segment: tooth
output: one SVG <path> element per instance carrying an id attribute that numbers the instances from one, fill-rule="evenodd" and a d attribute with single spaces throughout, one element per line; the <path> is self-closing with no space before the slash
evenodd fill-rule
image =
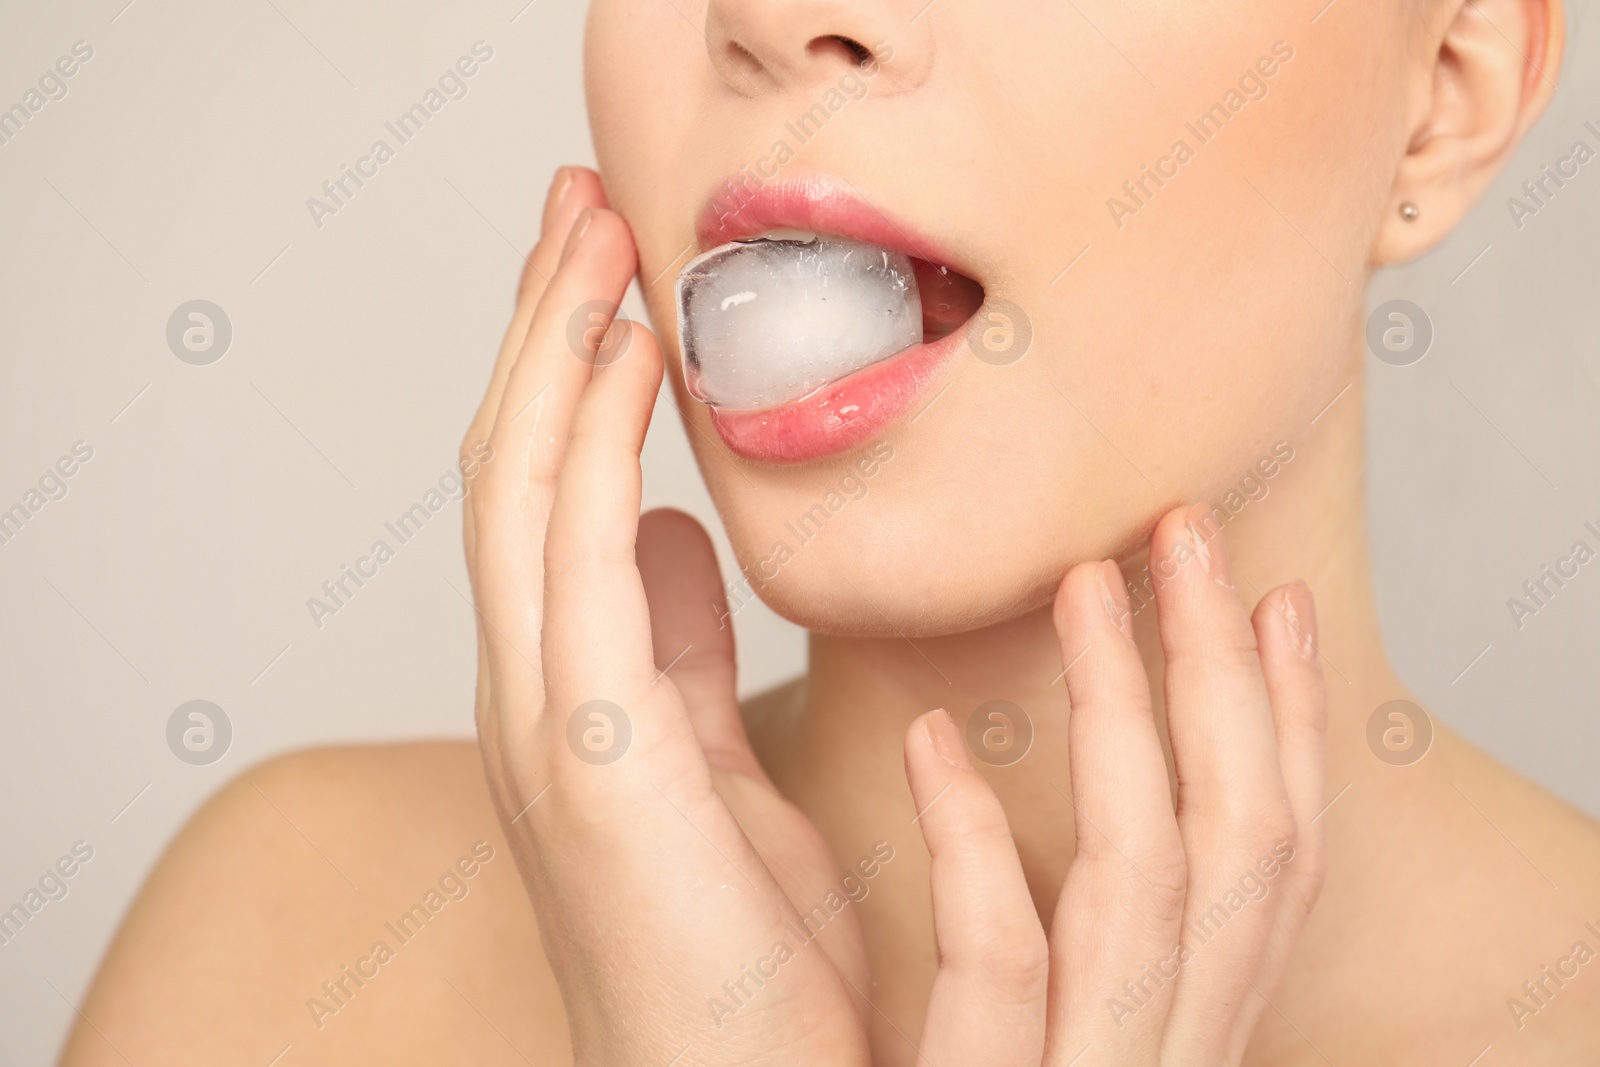
<path id="1" fill-rule="evenodd" d="M 677 281 L 680 339 L 689 391 L 702 401 L 729 409 L 760 409 L 799 399 L 836 380 L 922 342 L 921 297 L 909 257 L 861 242 L 794 231 L 772 231 L 756 239 L 720 246 L 688 263 Z"/>
<path id="2" fill-rule="evenodd" d="M 754 243 L 764 241 L 797 241 L 803 243 L 810 243 L 816 241 L 818 236 L 815 232 L 789 228 L 777 228 L 746 238 L 739 239 L 738 243 Z"/>

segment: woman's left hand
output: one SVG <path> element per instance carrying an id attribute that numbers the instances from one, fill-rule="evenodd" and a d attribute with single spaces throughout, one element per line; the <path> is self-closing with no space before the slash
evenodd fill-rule
<path id="1" fill-rule="evenodd" d="M 920 717 L 907 734 L 906 763 L 922 831 L 931 853 L 934 918 L 940 958 L 920 1051 L 928 1062 L 975 1067 L 1045 1064 L 1049 1067 L 1230 1067 L 1239 1063 L 1321 886 L 1324 847 L 1316 817 L 1323 804 L 1325 696 L 1315 640 L 1315 608 L 1303 582 L 1275 588 L 1247 615 L 1231 581 L 1223 538 L 1204 507 L 1171 511 L 1157 526 L 1152 543 L 1168 727 L 1177 780 L 1176 809 L 1121 572 L 1112 561 L 1081 564 L 1069 572 L 1058 590 L 1054 613 L 1071 705 L 1068 738 L 1077 850 L 1045 939 L 1000 802 L 967 757 L 961 733 L 943 710 Z"/>

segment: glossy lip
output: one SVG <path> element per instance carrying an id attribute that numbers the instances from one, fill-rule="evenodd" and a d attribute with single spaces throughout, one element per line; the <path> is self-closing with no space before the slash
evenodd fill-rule
<path id="1" fill-rule="evenodd" d="M 961 349 L 966 330 L 958 329 L 935 341 L 916 345 L 829 384 L 799 400 L 760 410 L 732 410 L 709 406 L 713 426 L 730 449 L 747 460 L 775 464 L 802 463 L 855 449 L 911 409 L 929 386 L 947 370 Z M 726 199 L 714 196 L 699 213 L 696 229 L 702 251 L 773 229 L 789 228 L 854 239 L 953 269 L 982 283 L 975 275 L 956 266 L 937 244 L 887 216 L 845 184 L 818 175 L 785 182 L 772 182 L 740 195 L 738 206 L 728 211 Z"/>

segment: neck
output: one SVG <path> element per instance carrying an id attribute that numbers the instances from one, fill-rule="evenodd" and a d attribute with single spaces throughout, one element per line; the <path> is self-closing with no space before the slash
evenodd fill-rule
<path id="1" fill-rule="evenodd" d="M 966 633 L 918 639 L 812 637 L 803 712 L 783 733 L 782 755 L 773 769 L 781 787 L 814 817 L 844 863 L 882 838 L 922 856 L 902 769 L 902 742 L 909 722 L 929 708 L 946 707 L 960 725 L 984 703 L 1001 699 L 1021 709 L 1020 733 L 1032 728 L 1032 743 L 1023 757 L 1008 763 L 1004 735 L 985 772 L 1005 805 L 1040 911 L 1047 921 L 1073 851 L 1066 750 L 1067 693 L 1062 681 L 1063 657 L 1046 604 L 1018 618 Z M 1247 609 L 1278 584 L 1304 577 L 1315 594 L 1329 703 L 1330 795 L 1358 772 L 1366 718 L 1379 703 L 1404 694 L 1384 654 L 1371 591 L 1366 526 L 1361 382 L 1357 381 L 1313 423 L 1264 448 L 1277 462 L 1239 474 L 1212 499 L 1223 528 L 1236 582 Z M 1145 548 L 1118 560 L 1131 587 L 1136 638 L 1144 656 L 1158 724 L 1164 724 L 1163 671 L 1153 600 L 1143 586 L 1148 577 Z"/>

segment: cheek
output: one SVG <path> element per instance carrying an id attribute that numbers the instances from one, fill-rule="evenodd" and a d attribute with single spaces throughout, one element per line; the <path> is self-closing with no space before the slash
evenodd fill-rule
<path id="1" fill-rule="evenodd" d="M 641 275 L 648 280 L 669 267 L 692 236 L 692 212 L 709 194 L 712 182 L 723 172 L 700 163 L 706 151 L 685 152 L 685 144 L 703 145 L 696 132 L 705 128 L 704 100 L 715 92 L 715 76 L 707 59 L 705 38 L 670 4 L 652 0 L 600 0 L 590 6 L 584 42 L 585 99 L 597 161 L 611 205 L 629 221 L 640 251 Z"/>

